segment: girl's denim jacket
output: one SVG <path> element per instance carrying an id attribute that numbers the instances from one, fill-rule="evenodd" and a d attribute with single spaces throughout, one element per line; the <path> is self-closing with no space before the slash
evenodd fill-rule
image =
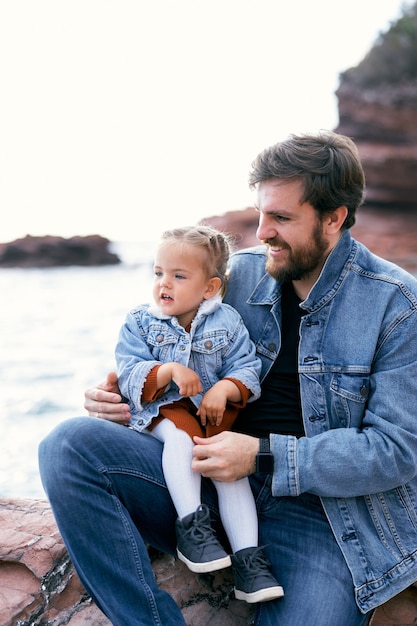
<path id="1" fill-rule="evenodd" d="M 157 306 L 141 305 L 129 312 L 121 329 L 116 349 L 120 391 L 130 402 L 132 419 L 131 426 L 142 432 L 158 414 L 161 406 L 181 399 L 176 383 L 172 382 L 161 397 L 153 402 L 141 403 L 141 395 L 144 383 L 151 370 L 158 364 L 169 362 L 175 362 L 189 367 L 199 375 L 204 392 L 190 398 L 197 408 L 204 394 L 217 382 L 225 377 L 234 378 L 244 384 L 251 393 L 250 401 L 257 399 L 260 394 L 260 381 L 261 361 L 256 355 L 255 348 L 239 314 L 231 306 L 222 303 L 220 296 L 215 296 L 201 304 L 188 332 L 179 324 L 176 317 L 166 315 Z"/>
<path id="2" fill-rule="evenodd" d="M 332 530 L 352 574 L 358 606 L 364 613 L 384 602 L 417 580 L 417 281 L 410 274 L 371 253 L 346 231 L 329 256 L 316 283 L 300 306 L 305 312 L 301 321 L 298 360 L 303 422 L 306 436 L 298 438 L 276 434 L 270 435 L 275 464 L 272 485 L 272 496 L 296 496 L 306 491 L 320 496 Z M 263 363 L 262 378 L 266 375 L 280 349 L 281 293 L 280 284 L 265 272 L 265 250 L 260 246 L 236 253 L 232 259 L 230 277 L 225 300 L 240 312 Z"/>

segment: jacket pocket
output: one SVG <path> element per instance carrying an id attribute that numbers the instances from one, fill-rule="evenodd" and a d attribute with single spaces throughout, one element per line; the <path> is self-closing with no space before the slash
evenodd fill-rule
<path id="1" fill-rule="evenodd" d="M 190 367 L 199 372 L 201 381 L 205 390 L 206 390 L 216 383 L 221 376 L 224 359 L 224 350 L 228 348 L 229 343 L 227 335 L 225 331 L 214 331 L 216 332 L 203 333 L 194 337 L 192 344 L 192 351 L 190 361 Z"/>
<path id="2" fill-rule="evenodd" d="M 342 373 L 335 373 L 332 377 L 330 386 L 332 393 L 332 414 L 338 423 L 333 426 L 348 427 L 360 427 L 363 418 L 369 394 L 369 376 L 365 375 L 357 375 Z"/>
<path id="3" fill-rule="evenodd" d="M 227 347 L 229 342 L 226 331 L 215 331 L 217 332 L 212 332 L 200 334 L 195 336 L 192 342 L 192 351 L 199 353 L 206 355 L 210 355 Z"/>
<path id="4" fill-rule="evenodd" d="M 396 560 L 400 560 L 409 556 L 409 554 L 415 550 L 415 538 L 417 530 L 417 517 L 415 495 L 412 490 L 411 485 L 403 485 L 387 492 L 373 494 L 364 497 L 377 534 L 379 539 L 386 549 L 392 554 Z"/>
<path id="5" fill-rule="evenodd" d="M 165 328 L 164 329 L 158 328 L 151 328 L 148 333 L 147 342 L 152 354 L 153 358 L 162 362 L 172 360 L 172 355 L 178 341 L 178 336 Z"/>

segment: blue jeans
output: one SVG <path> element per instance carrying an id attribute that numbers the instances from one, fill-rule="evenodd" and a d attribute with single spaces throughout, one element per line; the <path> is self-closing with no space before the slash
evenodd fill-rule
<path id="1" fill-rule="evenodd" d="M 162 444 L 155 438 L 103 420 L 83 417 L 62 422 L 40 444 L 39 453 L 41 477 L 61 534 L 76 569 L 86 589 L 114 626 L 184 626 L 185 622 L 178 607 L 169 594 L 157 587 L 148 555 L 147 544 L 167 553 L 175 554 L 175 525 L 176 513 L 165 485 L 161 464 Z M 332 534 L 318 498 L 307 494 L 297 498 L 273 498 L 270 491 L 270 476 L 252 475 L 251 481 L 259 512 L 260 545 L 265 545 L 275 575 L 284 588 L 285 598 L 259 605 L 255 621 L 256 626 L 304 626 L 309 623 L 318 626 L 363 626 L 367 618 L 359 612 L 355 603 L 351 576 Z M 210 480 L 203 480 L 203 499 L 210 507 L 215 524 L 219 523 L 215 489 Z"/>

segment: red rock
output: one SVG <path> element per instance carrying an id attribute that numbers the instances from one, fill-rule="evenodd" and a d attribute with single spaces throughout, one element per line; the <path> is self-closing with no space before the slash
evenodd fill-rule
<path id="1" fill-rule="evenodd" d="M 417 585 L 412 586 L 379 608 L 369 622 L 369 626 L 412 626 L 417 624 Z"/>
<path id="2" fill-rule="evenodd" d="M 91 605 L 69 559 L 66 549 L 58 532 L 50 507 L 46 501 L 15 499 L 17 500 L 0 500 L 0 626 L 9 626 L 19 623 L 33 623 L 42 617 L 44 624 L 58 616 L 57 626 L 68 623 L 64 619 Z M 95 606 L 101 620 L 96 626 L 109 626 L 110 623 Z"/>
<path id="3" fill-rule="evenodd" d="M 0 499 L 0 626 L 13 626 L 19 623 L 39 623 L 57 626 L 111 626 L 110 622 L 86 594 L 72 565 L 57 529 L 47 501 Z M 150 554 L 157 583 L 172 595 L 180 607 L 188 626 L 249 626 L 254 608 L 233 598 L 233 582 L 230 568 L 222 571 L 198 576 L 190 572 L 185 565 L 169 556 L 151 550 Z M 369 626 L 405 626 L 417 623 L 417 586 L 412 586 L 378 609 Z"/>
<path id="4" fill-rule="evenodd" d="M 367 183 L 367 204 L 381 208 L 387 206 L 396 211 L 402 208 L 408 208 L 415 211 L 417 207 L 417 84 L 385 85 L 371 89 L 366 89 L 355 86 L 350 80 L 343 80 L 337 91 L 339 115 L 339 124 L 335 131 L 351 136 L 357 145 L 364 167 Z"/>
<path id="5" fill-rule="evenodd" d="M 111 626 L 110 622 L 88 597 L 70 561 L 47 501 L 18 500 L 0 500 L 0 626 L 10 626 L 19 622 L 32 623 L 52 623 L 56 626 L 67 624 L 74 626 L 89 624 L 93 626 Z M 209 623 L 213 626 L 247 626 L 253 609 L 232 596 L 233 583 L 230 570 L 197 576 L 189 571 L 186 566 L 169 556 L 150 550 L 154 572 L 159 585 L 171 593 L 183 611 L 187 624 L 198 626 Z"/>
<path id="6" fill-rule="evenodd" d="M 0 267 L 8 268 L 13 267 L 21 267 L 26 268 L 35 267 L 40 268 L 62 266 L 90 266 L 116 264 L 121 262 L 118 256 L 109 250 L 110 241 L 98 235 L 92 235 L 84 237 L 78 236 L 67 238 L 52 236 L 37 237 L 28 235 L 26 237 L 10 242 L 0 244 Z"/>

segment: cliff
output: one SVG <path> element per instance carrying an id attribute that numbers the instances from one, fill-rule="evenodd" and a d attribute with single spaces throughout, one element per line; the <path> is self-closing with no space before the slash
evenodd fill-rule
<path id="1" fill-rule="evenodd" d="M 393 212 L 406 211 L 415 212 L 417 208 L 417 85 L 400 85 L 394 89 L 388 85 L 372 89 L 360 88 L 349 81 L 342 80 L 337 92 L 339 103 L 339 124 L 336 131 L 354 138 L 364 166 L 366 178 L 366 206 L 370 206 L 389 209 Z"/>
<path id="2" fill-rule="evenodd" d="M 358 66 L 349 69 L 341 74 L 339 87 L 337 91 L 339 115 L 339 124 L 336 130 L 353 138 L 357 144 L 364 164 L 367 182 L 367 205 L 390 208 L 393 213 L 406 209 L 414 212 L 417 207 L 417 3 L 403 12 L 402 16 L 385 32 L 381 34 L 375 44 Z"/>

